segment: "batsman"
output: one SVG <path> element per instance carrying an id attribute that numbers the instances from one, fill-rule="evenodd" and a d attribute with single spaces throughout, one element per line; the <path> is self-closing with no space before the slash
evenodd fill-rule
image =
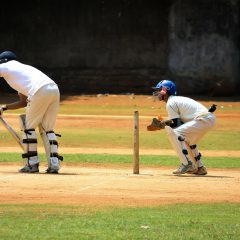
<path id="1" fill-rule="evenodd" d="M 209 110 L 204 106 L 198 102 L 190 98 L 181 96 L 177 96 L 177 91 L 175 83 L 169 80 L 162 80 L 152 89 L 156 90 L 152 93 L 161 101 L 165 102 L 169 120 L 167 125 L 165 121 L 154 118 L 151 124 L 146 128 L 150 131 L 166 129 L 167 135 L 174 149 L 179 157 L 181 164 L 178 169 L 174 170 L 172 174 L 184 174 L 186 173 L 200 175 L 207 175 L 207 170 L 202 161 L 201 154 L 198 150 L 197 144 L 202 137 L 215 126 L 215 117 L 213 113 L 216 109 L 216 105 L 213 105 Z"/>
<path id="2" fill-rule="evenodd" d="M 15 53 L 9 51 L 5 51 L 0 54 L 0 75 L 9 85 L 11 87 L 18 92 L 19 100 L 15 102 L 1 106 L 0 111 L 1 115 L 5 111 L 26 107 L 26 113 L 25 117 L 21 116 L 20 119 L 20 126 L 23 133 L 22 142 L 24 146 L 24 154 L 21 155 L 25 159 L 26 164 L 18 171 L 22 173 L 32 173 L 39 172 L 39 164 L 40 162 L 37 150 L 37 139 L 36 128 L 39 127 L 39 131 L 44 144 L 45 149 L 48 162 L 48 167 L 45 173 L 50 173 L 54 174 L 59 172 L 60 166 L 60 162 L 62 158 L 58 153 L 58 145 L 57 136 L 54 131 L 54 128 L 59 108 L 60 96 L 59 90 L 56 83 L 41 71 L 32 66 L 24 64 L 18 61 Z"/>

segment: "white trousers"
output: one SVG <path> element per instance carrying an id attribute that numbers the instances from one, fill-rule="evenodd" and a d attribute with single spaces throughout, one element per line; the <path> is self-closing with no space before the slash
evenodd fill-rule
<path id="1" fill-rule="evenodd" d="M 177 136 L 181 136 L 184 137 L 185 140 L 190 146 L 196 144 L 210 129 L 214 127 L 216 119 L 214 115 L 211 113 L 210 113 L 205 116 L 202 116 L 195 119 L 180 126 L 175 129 L 174 130 Z"/>
<path id="2" fill-rule="evenodd" d="M 41 124 L 44 130 L 47 131 L 52 131 L 54 128 L 59 108 L 60 99 L 60 95 L 58 87 L 54 82 L 53 84 L 49 84 L 44 86 L 37 91 L 29 100 L 28 98 L 28 103 L 26 109 L 26 129 L 35 129 L 40 124 Z"/>

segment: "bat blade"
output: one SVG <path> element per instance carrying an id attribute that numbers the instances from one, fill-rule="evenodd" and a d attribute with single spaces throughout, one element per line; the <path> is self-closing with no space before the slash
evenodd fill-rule
<path id="1" fill-rule="evenodd" d="M 0 116 L 0 120 L 9 133 L 11 134 L 14 139 L 19 145 L 24 152 L 24 147 L 22 143 L 22 141 L 20 137 L 10 125 L 4 120 L 2 116 Z"/>

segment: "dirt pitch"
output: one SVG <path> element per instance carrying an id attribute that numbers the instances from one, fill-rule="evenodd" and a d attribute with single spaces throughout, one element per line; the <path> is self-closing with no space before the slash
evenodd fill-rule
<path id="1" fill-rule="evenodd" d="M 87 204 L 98 206 L 128 206 L 132 207 L 147 206 L 155 206 L 165 204 L 184 203 L 188 202 L 193 203 L 234 202 L 240 202 L 240 173 L 239 169 L 208 169 L 208 176 L 203 176 L 188 175 L 176 176 L 172 175 L 173 168 L 140 166 L 140 174 L 136 175 L 132 174 L 132 165 L 126 165 L 87 164 L 69 165 L 63 162 L 63 167 L 58 175 L 51 175 L 43 173 L 47 166 L 41 165 L 39 174 L 21 174 L 16 171 L 22 166 L 20 162 L 19 165 L 13 164 L 0 164 L 0 203 L 28 204 L 35 203 L 43 204 L 45 203 L 70 205 Z M 75 102 L 75 104 L 84 104 L 87 100 L 94 105 L 96 103 L 93 98 L 83 98 L 79 97 L 65 101 Z M 220 156 L 240 156 L 240 152 L 221 151 Z M 218 114 L 223 118 L 228 117 L 239 118 L 239 112 L 228 112 L 227 116 Z M 111 98 L 111 103 L 118 104 L 119 98 Z M 84 152 L 84 148 L 77 151 L 70 150 L 71 153 L 75 153 Z M 228 103 L 227 104 L 232 106 L 239 105 L 239 102 Z M 125 98 L 121 98 L 121 104 L 128 104 L 128 102 L 123 102 Z M 101 105 L 105 99 L 107 104 L 107 98 L 102 98 Z M 143 98 L 142 104 L 147 104 L 145 99 Z M 216 156 L 214 152 L 206 154 Z M 62 117 L 62 124 L 67 124 Z M 175 154 L 170 151 L 169 155 Z M 238 125 L 233 125 L 238 128 Z"/>
<path id="2" fill-rule="evenodd" d="M 142 167 L 139 175 L 132 174 L 132 166 L 100 165 L 94 165 L 88 164 L 73 166 L 64 165 L 61 170 L 61 174 L 55 175 L 45 174 L 43 166 L 38 174 L 21 174 L 16 172 L 20 165 L 2 165 L 0 167 L 0 187 L 1 191 L 0 196 L 0 203 L 12 203 L 16 204 L 23 203 L 43 203 L 71 205 L 88 204 L 98 206 L 154 206 L 163 204 L 184 203 L 188 202 L 193 203 L 234 202 L 240 202 L 240 174 L 239 170 L 223 170 L 209 169 L 209 174 L 206 176 L 184 175 L 180 176 L 173 176 L 170 168 L 157 168 Z"/>

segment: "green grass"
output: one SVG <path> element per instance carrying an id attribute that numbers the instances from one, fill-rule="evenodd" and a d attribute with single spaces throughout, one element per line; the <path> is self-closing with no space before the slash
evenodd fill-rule
<path id="1" fill-rule="evenodd" d="M 118 129 L 106 128 L 102 129 L 98 128 L 91 129 L 85 128 L 87 129 L 77 129 L 69 131 L 70 130 L 61 129 L 62 138 L 59 139 L 60 143 L 60 146 L 65 147 L 101 147 L 128 148 L 132 148 L 133 142 L 133 131 L 126 129 Z M 212 131 L 207 134 L 199 143 L 199 150 L 240 150 L 240 131 L 230 131 L 224 132 L 216 131 Z M 152 132 L 148 132 L 144 130 L 141 130 L 139 135 L 140 149 L 173 149 L 166 135 L 165 131 Z"/>
<path id="2" fill-rule="evenodd" d="M 104 240 L 109 239 L 113 240 L 118 239 L 124 239 L 139 240 L 143 239 L 156 240 L 162 239 L 167 240 L 207 240 L 235 240 L 240 239 L 240 225 L 239 221 L 240 215 L 240 204 L 178 204 L 157 207 L 141 208 L 115 208 L 99 209 L 81 206 L 70 207 L 62 206 L 40 205 L 0 205 L 0 232 L 1 240 L 20 239 L 39 239 L 43 240 L 48 239 L 93 239 Z"/>
<path id="3" fill-rule="evenodd" d="M 128 164 L 132 164 L 132 156 L 130 155 L 122 155 L 100 154 L 65 154 L 64 157 L 66 163 L 102 163 L 120 164 L 123 163 Z M 175 166 L 180 164 L 178 163 L 180 163 L 178 158 L 174 156 L 165 156 L 147 155 L 144 155 L 140 156 L 140 164 L 152 166 Z M 240 162 L 239 158 L 235 157 L 205 157 L 204 160 L 203 160 L 207 167 L 218 168 L 240 168 Z"/>
<path id="4" fill-rule="evenodd" d="M 129 130 L 130 129 L 94 128 L 91 129 L 88 128 L 84 129 L 77 129 L 73 130 L 65 129 L 60 129 L 56 131 L 62 134 L 62 138 L 59 138 L 59 142 L 61 147 L 94 147 L 102 148 L 100 147 L 128 148 L 132 148 L 133 142 L 133 131 Z M 240 131 L 227 131 L 223 132 L 219 131 L 212 131 L 207 134 L 199 143 L 199 150 L 240 150 Z M 141 129 L 139 138 L 140 144 L 140 149 L 172 149 L 171 145 L 166 135 L 165 131 L 152 132 L 148 132 Z M 0 141 L 3 146 L 17 146 L 17 145 L 8 132 L 4 130 L 0 132 Z M 41 146 L 42 144 L 41 140 L 38 136 L 38 141 Z"/>
<path id="5" fill-rule="evenodd" d="M 59 114 L 78 115 L 129 115 L 129 116 L 133 115 L 133 112 L 137 110 L 145 115 L 151 116 L 155 116 L 157 111 L 159 111 L 160 107 L 156 107 L 146 106 L 137 105 L 133 103 L 132 106 L 124 106 L 118 105 L 120 106 L 104 105 L 99 105 L 96 107 L 95 105 L 91 105 L 67 104 L 61 104 L 60 107 Z M 7 113 L 10 113 L 21 114 L 25 112 L 21 109 L 17 110 L 12 110 Z"/>
<path id="6" fill-rule="evenodd" d="M 131 116 L 136 109 L 141 112 L 144 112 L 144 114 L 149 115 L 154 115 L 154 111 L 157 112 L 155 108 L 155 110 L 150 107 L 132 105 L 134 106 L 104 106 L 104 105 L 96 107 L 97 106 L 87 105 L 84 106 L 80 105 L 71 105 L 71 108 L 69 108 L 69 105 L 66 105 L 62 104 L 60 110 L 60 114 L 66 114 L 73 115 L 71 114 L 96 115 L 129 115 Z"/>
<path id="7" fill-rule="evenodd" d="M 64 163 L 88 163 L 111 164 L 132 164 L 132 155 L 124 155 L 102 154 L 63 154 L 64 158 Z M 157 166 L 175 166 L 179 165 L 179 159 L 174 156 L 167 156 L 145 155 L 140 155 L 140 165 Z M 204 162 L 207 167 L 216 168 L 240 168 L 240 161 L 238 157 L 204 157 Z M 21 155 L 17 153 L 0 153 L 0 163 L 18 163 L 22 161 Z M 39 154 L 40 158 L 42 162 L 46 162 L 45 154 Z"/>
<path id="8" fill-rule="evenodd" d="M 207 133 L 207 134 L 204 138 L 200 140 L 199 144 L 199 148 L 205 150 L 240 150 L 240 131 L 214 131 Z"/>

